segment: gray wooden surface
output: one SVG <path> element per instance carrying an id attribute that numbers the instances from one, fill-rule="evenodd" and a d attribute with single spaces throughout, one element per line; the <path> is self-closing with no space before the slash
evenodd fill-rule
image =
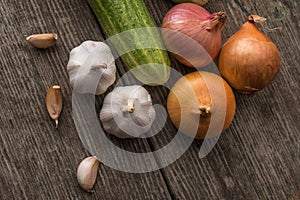
<path id="1" fill-rule="evenodd" d="M 158 171 L 141 174 L 126 173 L 101 165 L 93 194 L 84 193 L 79 187 L 76 178 L 76 169 L 81 160 L 89 154 L 84 148 L 77 134 L 72 117 L 71 91 L 66 66 L 70 50 L 85 40 L 104 40 L 100 27 L 86 1 L 82 0 L 71 1 L 63 0 L 50 1 L 34 0 L 23 1 L 9 0 L 0 0 L 0 67 L 1 87 L 0 100 L 0 199 L 211 199 L 282 199 L 293 200 L 300 199 L 300 83 L 299 78 L 300 74 L 299 35 L 300 25 L 299 2 L 290 0 L 251 0 L 247 1 L 233 0 L 227 1 L 215 0 L 208 3 L 205 7 L 211 12 L 223 10 L 228 14 L 228 21 L 223 30 L 224 41 L 240 28 L 248 14 L 253 13 L 269 18 L 262 30 L 277 44 L 281 54 L 281 69 L 275 80 L 263 91 L 252 97 L 236 94 L 237 112 L 234 121 L 228 130 L 224 132 L 211 153 L 204 160 L 197 157 L 202 140 L 195 141 L 186 153 L 171 165 Z M 146 152 L 161 148 L 175 136 L 176 130 L 169 119 L 163 130 L 151 139 L 123 140 L 113 139 L 116 144 L 131 151 Z M 47 113 L 44 101 L 46 90 L 55 83 L 61 85 L 64 96 L 64 105 L 59 128 L 56 130 Z M 46 50 L 38 50 L 28 45 L 24 38 L 31 33 L 56 32 L 60 38 L 53 48 Z M 145 0 L 154 20 L 160 25 L 164 14 L 174 5 L 167 0 Z M 166 104 L 167 90 L 148 88 L 155 103 Z M 172 67 L 181 71 L 189 70 L 172 60 Z M 127 71 L 122 62 L 117 61 L 120 73 Z"/>

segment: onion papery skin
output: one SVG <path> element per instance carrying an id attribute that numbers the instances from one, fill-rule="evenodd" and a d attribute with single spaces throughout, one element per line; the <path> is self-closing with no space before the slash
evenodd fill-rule
<path id="1" fill-rule="evenodd" d="M 263 33 L 258 29 L 255 22 L 253 21 L 251 16 L 249 16 L 248 21 L 243 25 L 239 31 L 238 31 L 228 39 L 222 48 L 219 57 L 218 66 L 221 74 L 228 83 L 239 92 L 250 95 L 264 88 L 272 81 L 279 71 L 280 67 L 280 57 L 279 52 L 275 44 Z"/>
<path id="2" fill-rule="evenodd" d="M 175 6 L 167 12 L 162 23 L 162 34 L 166 47 L 173 55 L 175 59 L 187 66 L 192 67 L 201 67 L 207 65 L 213 61 L 219 53 L 222 44 L 221 31 L 225 23 L 226 16 L 224 12 L 218 12 L 211 15 L 207 10 L 200 6 L 192 3 L 183 3 Z M 192 43 L 196 41 L 198 45 L 197 47 Z M 181 33 L 181 34 L 176 34 L 176 32 Z M 182 37 L 182 34 L 186 37 Z"/>
<path id="3" fill-rule="evenodd" d="M 212 129 L 215 128 L 209 125 L 212 123 L 217 124 L 221 127 L 221 131 L 223 131 L 228 128 L 234 118 L 236 107 L 235 97 L 230 87 L 223 78 L 215 74 L 208 72 L 201 72 L 197 71 L 184 76 L 175 83 L 168 96 L 167 103 L 167 109 L 171 120 L 177 129 L 187 135 L 199 139 L 203 139 L 206 137 L 210 138 L 221 134 L 221 132 L 216 132 L 212 131 L 208 134 L 208 128 Z M 192 132 L 191 127 L 195 126 L 198 127 L 196 135 Z M 201 106 L 203 108 L 202 113 L 200 110 Z M 212 118 L 217 121 L 212 122 Z M 218 116 L 225 116 L 223 118 Z"/>

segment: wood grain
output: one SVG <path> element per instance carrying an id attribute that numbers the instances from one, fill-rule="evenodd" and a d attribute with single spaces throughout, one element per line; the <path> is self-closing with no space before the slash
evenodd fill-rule
<path id="1" fill-rule="evenodd" d="M 104 40 L 100 27 L 86 1 L 82 0 L 72 1 L 62 0 L 52 1 L 32 0 L 26 1 L 0 0 L 0 31 L 1 35 L 0 46 L 0 75 L 1 79 L 0 90 L 0 156 L 0 199 L 284 199 L 293 200 L 300 199 L 300 104 L 300 75 L 299 34 L 300 26 L 299 3 L 291 0 L 256 0 L 242 1 L 238 0 L 224 1 L 219 0 L 211 1 L 205 6 L 210 12 L 224 10 L 228 17 L 222 35 L 224 41 L 240 28 L 248 14 L 253 13 L 269 18 L 266 24 L 260 28 L 270 37 L 279 48 L 281 56 L 281 69 L 275 80 L 264 90 L 251 98 L 236 93 L 237 111 L 235 118 L 229 129 L 225 131 L 212 151 L 205 159 L 199 159 L 198 154 L 202 141 L 195 141 L 184 155 L 171 165 L 156 172 L 137 174 L 126 173 L 101 165 L 93 194 L 87 194 L 79 188 L 76 178 L 76 169 L 81 160 L 89 154 L 80 141 L 72 117 L 72 91 L 70 87 L 66 66 L 70 50 L 85 40 Z M 132 152 L 148 152 L 161 148 L 171 141 L 177 132 L 169 118 L 163 129 L 155 136 L 149 139 L 121 140 L 114 137 L 109 138 L 117 145 Z M 48 115 L 44 104 L 44 100 L 47 89 L 54 84 L 61 85 L 64 96 L 64 106 L 59 127 L 56 131 L 53 122 Z M 55 32 L 60 36 L 57 43 L 52 49 L 40 50 L 31 47 L 24 38 L 32 33 Z M 158 26 L 160 26 L 164 15 L 174 4 L 167 0 L 144 0 Z M 168 89 L 161 87 L 146 87 L 152 96 L 154 103 L 166 106 Z M 173 68 L 184 74 L 194 70 L 180 65 L 171 57 Z M 117 60 L 119 77 L 127 71 L 121 60 Z M 104 95 L 96 98 L 96 107 L 99 112 Z M 156 159 L 157 165 L 164 162 Z"/>
<path id="2" fill-rule="evenodd" d="M 211 12 L 216 12 L 222 10 L 227 13 L 227 22 L 223 31 L 223 37 L 224 41 L 240 28 L 248 14 L 254 13 L 268 18 L 267 24 L 260 28 L 274 41 L 280 50 L 281 58 L 281 71 L 271 85 L 253 97 L 248 97 L 236 93 L 237 111 L 234 121 L 230 128 L 226 130 L 211 153 L 204 159 L 199 159 L 198 154 L 202 141 L 195 141 L 187 152 L 173 164 L 161 170 L 164 176 L 174 199 L 300 199 L 299 171 L 300 167 L 299 146 L 300 107 L 298 102 L 300 97 L 299 66 L 299 54 L 293 52 L 299 52 L 299 24 L 300 16 L 296 13 L 299 8 L 299 3 L 284 1 L 235 1 L 210 1 L 205 7 Z M 153 149 L 159 149 L 171 141 L 176 131 L 168 120 L 167 129 L 151 139 Z M 164 15 L 171 6 L 167 1 L 164 5 L 160 5 L 161 11 L 152 13 L 158 22 L 162 21 Z M 173 68 L 177 68 L 178 64 L 173 64 Z"/>
<path id="3" fill-rule="evenodd" d="M 87 194 L 79 188 L 76 178 L 76 169 L 81 160 L 89 154 L 84 148 L 78 136 L 72 117 L 71 92 L 66 67 L 70 50 L 85 40 L 103 40 L 99 27 L 87 3 L 83 0 L 75 1 L 60 0 L 56 1 L 44 1 L 34 0 L 18 2 L 19 1 L 1 1 L 1 44 L 0 48 L 1 82 L 1 111 L 0 125 L 1 129 L 0 140 L 0 199 L 137 199 L 141 197 L 147 199 L 170 198 L 167 188 L 159 171 L 145 174 L 133 174 L 117 171 L 101 165 L 95 188 L 95 194 Z M 60 121 L 59 129 L 54 129 L 54 124 L 47 113 L 44 100 L 47 89 L 54 84 L 61 85 L 64 96 L 64 106 Z M 59 40 L 53 48 L 45 50 L 39 50 L 32 47 L 25 41 L 25 37 L 32 33 L 56 32 L 59 36 Z M 139 140 L 132 142 L 113 139 L 118 145 L 132 151 L 151 151 L 147 141 Z"/>

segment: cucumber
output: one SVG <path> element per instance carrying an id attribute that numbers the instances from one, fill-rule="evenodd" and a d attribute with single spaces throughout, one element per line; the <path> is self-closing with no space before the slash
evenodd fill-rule
<path id="1" fill-rule="evenodd" d="M 161 85 L 168 81 L 170 74 L 170 60 L 166 51 L 164 45 L 160 32 L 150 14 L 143 0 L 88 0 L 89 3 L 101 27 L 109 41 L 121 57 L 127 67 L 138 80 L 145 84 L 152 85 Z"/>

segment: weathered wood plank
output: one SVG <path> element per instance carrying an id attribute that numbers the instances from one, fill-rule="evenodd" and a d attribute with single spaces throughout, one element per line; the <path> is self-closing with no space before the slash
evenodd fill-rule
<path id="1" fill-rule="evenodd" d="M 0 31 L 1 35 L 0 48 L 1 81 L 0 136 L 0 199 L 135 199 L 143 198 L 148 199 L 169 198 L 168 190 L 159 171 L 145 174 L 133 174 L 117 171 L 101 165 L 95 188 L 95 193 L 91 195 L 84 192 L 79 188 L 76 178 L 76 169 L 81 160 L 88 155 L 78 137 L 72 118 L 72 105 L 71 97 L 72 93 L 69 84 L 66 66 L 70 50 L 85 40 L 103 40 L 99 27 L 88 5 L 84 0 L 76 1 L 67 1 L 63 0 L 51 1 L 32 0 L 28 1 L 13 1 L 1 0 L 0 5 L 1 18 Z M 47 113 L 44 103 L 45 94 L 48 88 L 55 84 L 61 85 L 65 99 L 59 128 L 55 130 L 54 125 Z M 25 37 L 31 33 L 56 32 L 59 36 L 59 40 L 53 48 L 45 50 L 36 50 L 25 41 Z M 127 141 L 113 139 L 116 144 L 133 152 L 152 151 L 145 140 Z"/>
<path id="2" fill-rule="evenodd" d="M 299 190 L 300 186 L 299 172 L 300 160 L 299 131 L 300 127 L 299 88 L 299 27 L 299 3 L 290 0 L 280 1 L 273 0 L 263 1 L 212 1 L 205 7 L 212 12 L 224 9 L 228 15 L 228 22 L 223 31 L 224 40 L 239 29 L 247 15 L 253 12 L 271 19 L 266 24 L 269 28 L 283 27 L 267 33 L 278 46 L 281 52 L 282 68 L 278 76 L 268 88 L 251 98 L 236 94 L 238 109 L 233 125 L 223 134 L 212 152 L 202 160 L 197 155 L 202 141 L 195 141 L 187 152 L 176 162 L 160 171 L 146 174 L 131 174 L 117 171 L 101 165 L 94 194 L 85 194 L 78 186 L 76 179 L 76 168 L 82 158 L 88 155 L 78 137 L 72 118 L 71 92 L 65 67 L 68 59 L 68 52 L 75 46 L 88 39 L 99 40 L 103 39 L 97 23 L 85 1 L 46 1 L 32 0 L 25 2 L 2 0 L 0 8 L 1 16 L 0 66 L 1 88 L 0 147 L 1 158 L 0 163 L 0 199 L 167 199 L 171 196 L 175 199 L 296 199 L 300 198 Z M 112 138 L 113 142 L 125 149 L 136 152 L 146 152 L 164 147 L 174 137 L 176 130 L 169 119 L 162 132 L 150 139 L 124 140 Z M 61 118 L 61 125 L 57 131 L 47 114 L 44 104 L 45 91 L 53 84 L 61 84 L 65 98 L 64 108 Z M 48 50 L 37 50 L 29 46 L 24 40 L 25 36 L 30 34 L 51 31 L 59 33 L 60 38 L 56 46 Z M 147 6 L 159 26 L 166 11 L 174 4 L 167 0 L 146 0 Z M 154 102 L 165 106 L 168 90 L 162 87 L 146 88 L 151 92 Z M 183 73 L 194 71 L 177 63 L 172 58 L 172 67 Z M 127 71 L 120 61 L 117 61 L 120 75 Z M 97 111 L 99 109 L 102 96 L 98 98 Z"/>
<path id="3" fill-rule="evenodd" d="M 223 41 L 228 38 L 242 26 L 248 14 L 254 13 L 268 18 L 266 24 L 261 28 L 277 45 L 281 53 L 282 67 L 280 72 L 272 84 L 263 91 L 252 97 L 236 94 L 237 106 L 237 112 L 233 124 L 221 137 L 212 152 L 204 159 L 199 159 L 198 154 L 202 141 L 195 141 L 187 152 L 173 164 L 162 170 L 171 192 L 172 197 L 176 199 L 300 199 L 300 181 L 299 177 L 300 171 L 300 148 L 299 144 L 300 140 L 299 130 L 300 126 L 300 109 L 299 105 L 300 91 L 300 85 L 299 80 L 300 70 L 298 66 L 300 61 L 299 50 L 299 3 L 292 1 L 278 1 L 274 0 L 262 1 L 210 1 L 205 7 L 211 12 L 225 10 L 228 16 L 228 21 L 223 30 Z M 176 131 L 169 120 L 164 130 L 150 140 L 155 150 L 161 148 L 171 141 Z M 164 15 L 172 5 L 167 1 L 147 1 L 153 16 L 160 24 Z M 160 97 L 158 103 L 165 104 L 166 92 L 159 94 L 153 90 L 154 96 Z M 179 64 L 173 62 L 172 67 L 184 73 Z"/>

